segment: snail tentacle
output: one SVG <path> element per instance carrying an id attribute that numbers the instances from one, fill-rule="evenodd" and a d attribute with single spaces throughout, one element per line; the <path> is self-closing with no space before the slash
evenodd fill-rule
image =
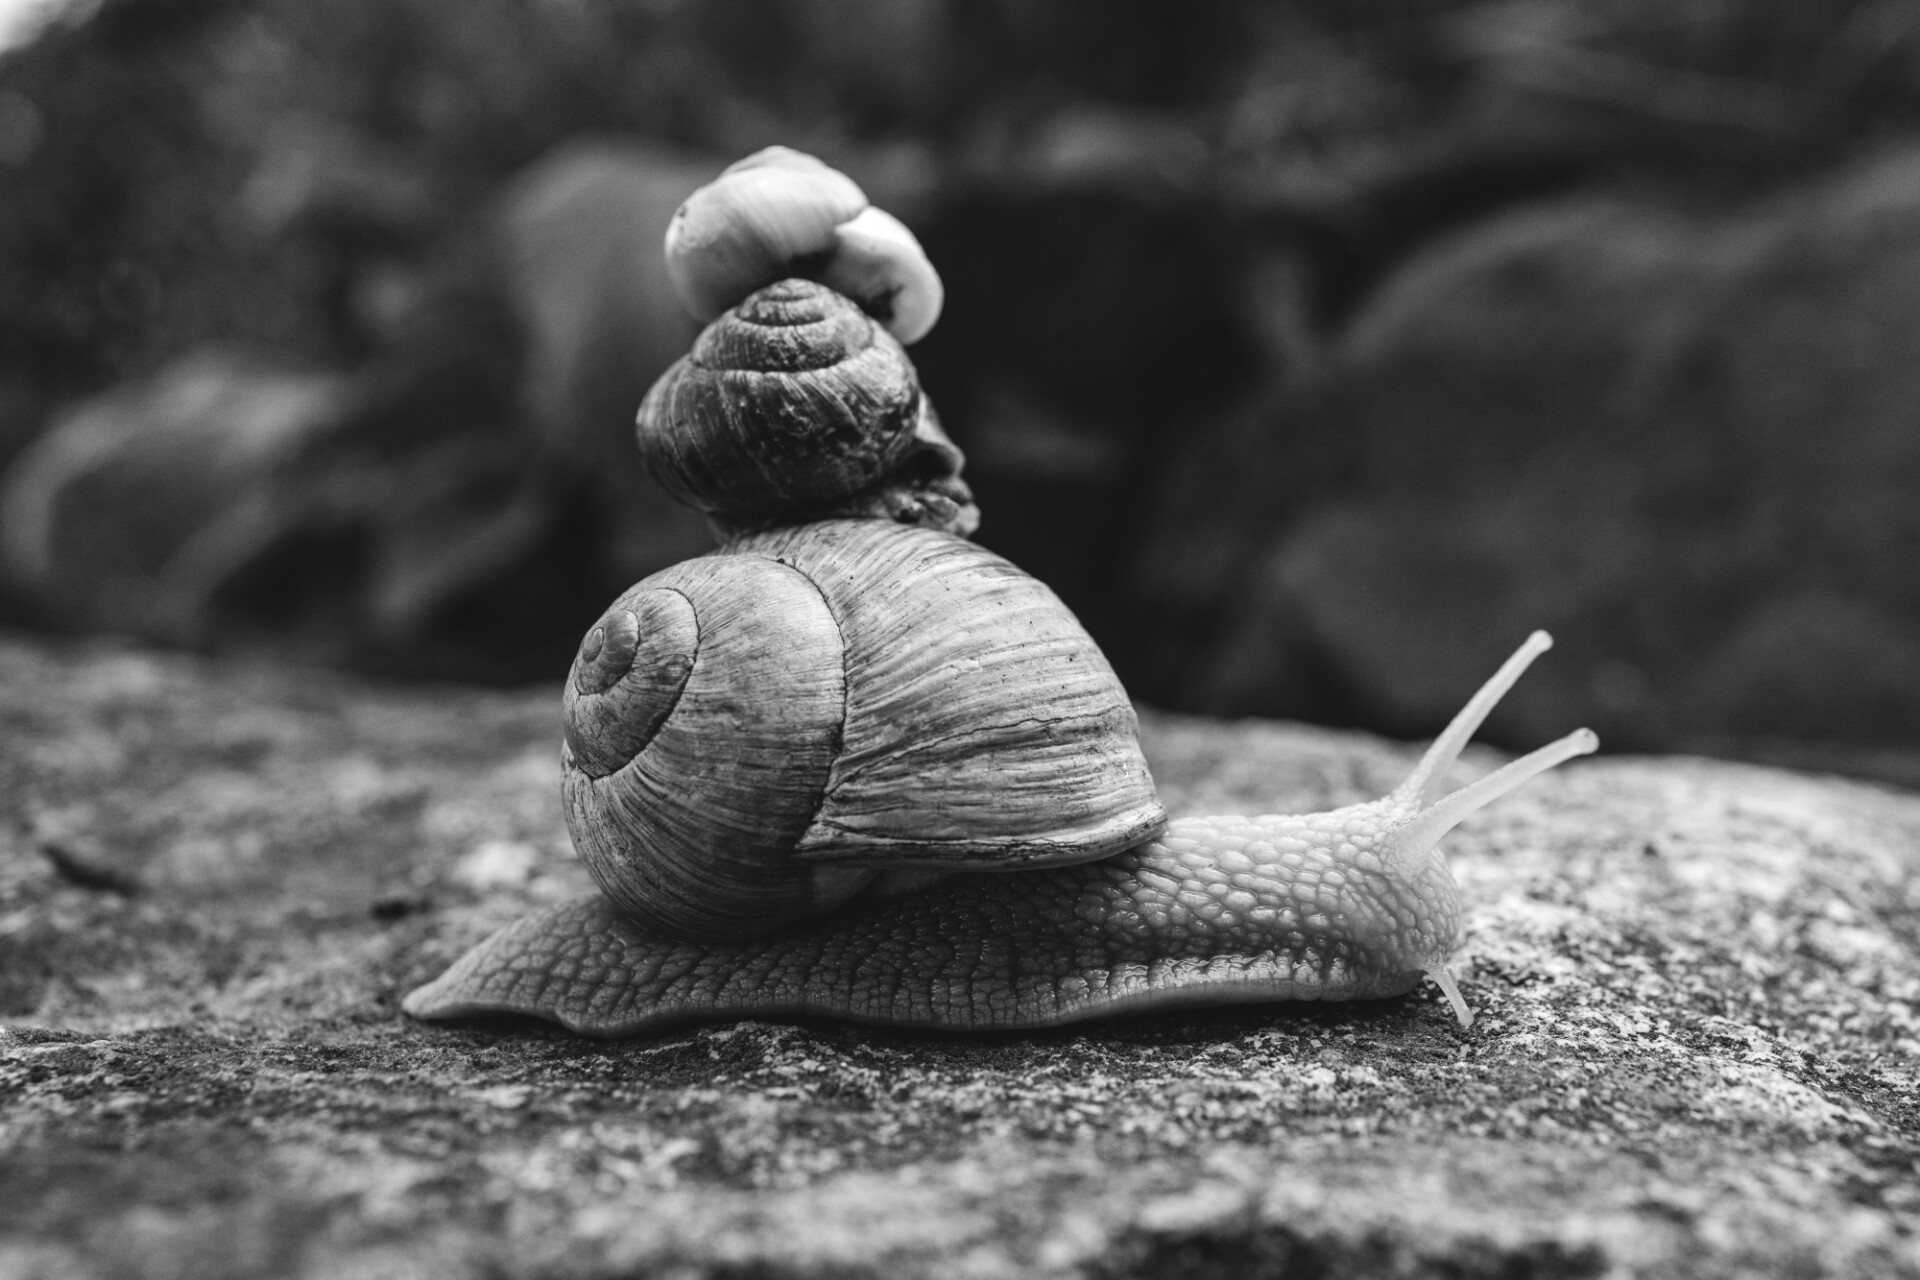
<path id="1" fill-rule="evenodd" d="M 1402 800 L 1430 803 L 1440 797 L 1446 774 L 1491 711 L 1538 657 L 1552 647 L 1552 637 L 1545 630 L 1535 630 L 1476 692 L 1435 739 L 1409 776 L 1393 794 Z"/>
<path id="2" fill-rule="evenodd" d="M 1476 1015 L 1466 1002 L 1450 969 L 1442 965 L 1427 969 L 1427 975 L 1442 992 L 1448 1001 L 1462 1029 L 1471 1028 Z"/>
<path id="3" fill-rule="evenodd" d="M 1582 728 L 1515 760 L 1417 811 L 1395 835 L 1393 856 L 1410 864 L 1427 856 L 1438 844 L 1439 840 L 1468 815 L 1512 791 L 1539 774 L 1574 757 L 1591 753 L 1598 748 L 1598 737 L 1590 729 Z"/>

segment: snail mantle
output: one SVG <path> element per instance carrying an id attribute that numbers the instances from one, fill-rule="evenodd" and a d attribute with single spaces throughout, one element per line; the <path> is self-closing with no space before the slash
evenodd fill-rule
<path id="1" fill-rule="evenodd" d="M 1449 971 L 1462 906 L 1438 841 L 1468 813 L 1598 742 L 1581 729 L 1449 794 L 1444 775 L 1498 700 L 1551 641 L 1536 632 L 1471 699 L 1402 785 L 1381 800 L 1317 814 L 1166 819 L 1140 750 L 1133 706 L 1098 647 L 1048 587 L 965 538 L 979 521 L 958 450 L 943 432 L 903 348 L 938 318 L 939 280 L 904 226 L 871 217 L 857 186 L 812 158 L 775 148 L 736 164 L 687 202 L 667 234 L 670 275 L 707 330 L 646 396 L 637 419 L 641 453 L 666 490 L 709 515 L 720 549 L 653 575 L 624 593 L 589 631 L 565 683 L 561 772 L 570 835 L 602 893 L 541 911 L 491 936 L 403 1002 L 416 1019 L 532 1014 L 589 1035 L 622 1036 L 688 1020 L 813 1013 L 883 1024 L 965 1029 L 1023 1028 L 1188 1004 L 1393 997 L 1436 980 L 1465 1025 L 1472 1017 Z"/>

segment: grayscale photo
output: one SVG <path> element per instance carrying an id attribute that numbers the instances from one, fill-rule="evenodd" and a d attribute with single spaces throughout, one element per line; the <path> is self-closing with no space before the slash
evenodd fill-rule
<path id="1" fill-rule="evenodd" d="M 1417 1280 L 1920 1279 L 1920 3 L 1915 0 L 0 0 L 0 1280 Z"/>

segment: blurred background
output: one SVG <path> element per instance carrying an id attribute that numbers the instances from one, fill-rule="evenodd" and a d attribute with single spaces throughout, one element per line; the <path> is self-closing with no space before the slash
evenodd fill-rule
<path id="1" fill-rule="evenodd" d="M 664 285 L 658 243 L 675 206 L 732 159 L 775 141 L 820 154 L 916 230 L 948 284 L 946 316 L 913 354 L 986 512 L 979 539 L 1050 582 L 1091 628 L 1140 702 L 1196 712 L 1289 716 L 1410 736 L 1432 731 L 1532 627 L 1551 628 L 1561 645 L 1500 709 L 1491 736 L 1521 746 L 1589 722 L 1613 749 L 1706 751 L 1920 781 L 1920 6 L 1908 0 L 255 0 L 13 0 L 0 25 L 0 623 L 427 679 L 558 683 L 582 632 L 626 583 L 710 545 L 702 521 L 665 500 L 640 470 L 629 433 L 641 393 L 694 336 Z"/>

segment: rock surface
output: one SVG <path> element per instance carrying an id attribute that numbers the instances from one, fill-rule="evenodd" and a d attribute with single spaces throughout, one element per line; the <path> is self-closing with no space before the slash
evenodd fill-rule
<path id="1" fill-rule="evenodd" d="M 532 1025 L 423 1028 L 398 1015 L 397 998 L 497 924 L 584 886 L 560 824 L 552 695 L 385 688 L 317 674 L 4 641 L 0 659 L 0 1005 L 0 1274 L 11 1276 L 1221 1276 L 1225 1275 L 1920 1275 L 1920 798 L 1883 788 L 1706 760 L 1598 758 L 1543 779 L 1463 827 L 1448 843 L 1473 914 L 1458 968 L 1479 1022 L 1463 1032 L 1434 992 L 1383 1004 L 1156 1017 L 1031 1035 L 948 1036 L 751 1022 L 601 1044 Z M 1384 790 L 1412 760 L 1412 749 L 1300 726 L 1147 717 L 1147 747 L 1173 810 L 1325 807 Z"/>

